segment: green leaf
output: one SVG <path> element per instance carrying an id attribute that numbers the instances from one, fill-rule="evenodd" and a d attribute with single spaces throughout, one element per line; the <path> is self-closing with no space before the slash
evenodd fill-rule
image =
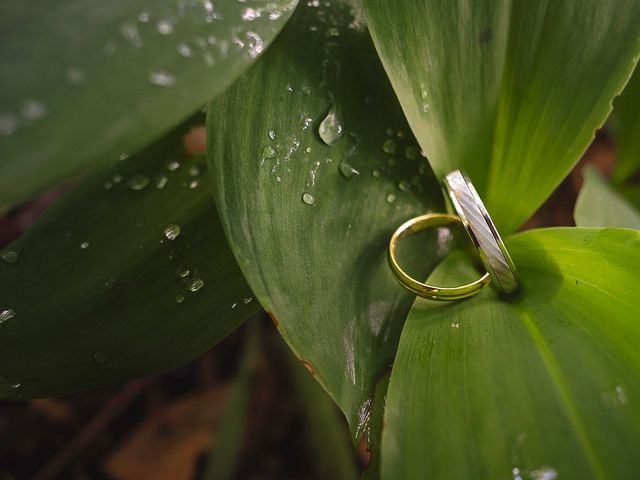
<path id="1" fill-rule="evenodd" d="M 640 3 L 635 0 L 546 0 L 533 2 L 480 0 L 408 0 L 400 2 L 363 0 L 375 44 L 409 122 L 438 176 L 442 176 L 454 169 L 463 169 L 469 174 L 502 233 L 513 231 L 537 209 L 567 174 L 591 141 L 595 129 L 603 123 L 611 109 L 611 99 L 622 90 L 640 51 Z"/>
<path id="2" fill-rule="evenodd" d="M 584 182 L 577 199 L 574 214 L 576 225 L 580 227 L 614 227 L 640 229 L 640 211 L 636 210 L 626 199 L 610 187 L 594 167 L 588 166 L 583 170 Z"/>
<path id="3" fill-rule="evenodd" d="M 612 125 L 616 149 L 616 160 L 613 179 L 616 183 L 623 183 L 640 170 L 640 70 L 636 69 L 624 90 L 614 103 L 614 108 Z"/>
<path id="4" fill-rule="evenodd" d="M 98 3 L 75 0 L 57 1 L 55 7 L 43 0 L 26 0 L 18 2 L 3 2 L 0 8 L 0 82 L 2 86 L 0 100 L 0 207 L 15 203 L 56 182 L 100 164 L 111 162 L 121 155 L 137 151 L 186 118 L 229 85 L 268 46 L 292 13 L 297 0 L 260 0 L 212 2 L 208 0 L 161 2 L 145 0 L 112 0 Z"/>
<path id="5" fill-rule="evenodd" d="M 357 437 L 361 433 L 370 413 L 373 385 L 393 359 L 402 325 L 412 300 L 395 282 L 386 262 L 387 243 L 393 230 L 406 219 L 443 206 L 440 188 L 417 149 L 362 22 L 362 12 L 348 1 L 302 4 L 270 50 L 223 95 L 210 104 L 208 118 L 208 152 L 216 198 L 227 236 L 246 278 L 263 306 L 271 313 L 283 337 L 344 411 Z M 450 243 L 446 230 L 437 239 L 437 231 L 409 250 L 418 274 L 424 277 Z"/>
<path id="6" fill-rule="evenodd" d="M 344 418 L 340 413 L 332 399 L 327 395 L 304 367 L 289 353 L 289 358 L 293 381 L 299 403 L 304 414 L 308 436 L 316 471 L 316 478 L 323 479 L 348 480 L 356 480 L 359 476 L 356 468 L 354 448 L 350 441 L 346 424 Z"/>
<path id="7" fill-rule="evenodd" d="M 210 194 L 207 176 L 201 173 L 206 166 L 202 158 L 186 159 L 182 150 L 182 128 L 138 155 L 85 180 L 51 207 L 28 232 L 2 252 L 0 263 L 0 312 L 11 310 L 0 323 L 0 396 L 4 398 L 23 398 L 58 395 L 159 372 L 178 366 L 205 351 L 228 334 L 259 307 L 256 301 L 244 302 L 251 294 L 226 243 Z M 180 234 L 173 240 L 168 239 L 176 233 L 180 226 Z M 199 284 L 197 278 L 205 284 L 194 293 Z"/>
<path id="8" fill-rule="evenodd" d="M 246 436 L 249 416 L 252 387 L 252 383 L 260 358 L 260 323 L 254 321 L 249 323 L 241 363 L 226 405 L 222 422 L 214 435 L 217 440 L 215 448 L 202 476 L 202 480 L 224 480 L 234 478 Z"/>
<path id="9" fill-rule="evenodd" d="M 445 304 L 417 300 L 406 321 L 391 378 L 387 400 L 382 460 L 383 478 L 474 479 L 478 478 L 551 479 L 636 479 L 638 462 L 636 445 L 640 444 L 640 357 L 637 346 L 640 341 L 640 308 L 636 299 L 640 284 L 640 232 L 623 229 L 560 228 L 531 231 L 509 238 L 507 244 L 525 286 L 520 297 L 508 302 L 498 298 L 491 288 L 464 302 Z M 451 284 L 478 274 L 458 257 L 451 257 L 430 277 L 434 283 Z"/>

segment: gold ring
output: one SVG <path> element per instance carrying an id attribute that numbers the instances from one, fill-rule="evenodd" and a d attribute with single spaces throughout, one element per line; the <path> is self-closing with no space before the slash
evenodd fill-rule
<path id="1" fill-rule="evenodd" d="M 482 277 L 468 284 L 454 287 L 439 287 L 420 282 L 408 275 L 400 266 L 396 257 L 396 249 L 398 244 L 403 238 L 431 227 L 441 227 L 456 223 L 461 224 L 460 218 L 450 214 L 434 213 L 416 217 L 404 223 L 394 232 L 389 243 L 388 258 L 391 269 L 399 283 L 406 289 L 421 297 L 441 301 L 453 301 L 463 299 L 479 293 L 491 280 L 489 273 L 485 273 Z"/>

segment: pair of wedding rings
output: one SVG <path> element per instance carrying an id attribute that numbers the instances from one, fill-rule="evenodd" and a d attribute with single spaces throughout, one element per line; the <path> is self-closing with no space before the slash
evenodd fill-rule
<path id="1" fill-rule="evenodd" d="M 508 294 L 518 291 L 519 281 L 514 264 L 500 236 L 483 203 L 468 177 L 462 171 L 457 170 L 446 175 L 443 183 L 457 215 L 439 213 L 427 214 L 411 219 L 400 226 L 391 237 L 388 254 L 389 263 L 396 278 L 403 287 L 419 296 L 433 300 L 450 301 L 459 300 L 475 295 L 491 282 L 501 292 Z M 486 273 L 476 280 L 468 284 L 452 287 L 442 287 L 430 285 L 414 279 L 401 268 L 396 257 L 397 247 L 401 240 L 413 234 L 428 228 L 448 226 L 454 224 L 462 224 L 477 249 Z"/>

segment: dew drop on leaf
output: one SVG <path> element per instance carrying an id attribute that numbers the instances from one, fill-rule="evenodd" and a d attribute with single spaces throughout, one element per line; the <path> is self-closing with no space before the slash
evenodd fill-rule
<path id="1" fill-rule="evenodd" d="M 164 231 L 165 237 L 169 240 L 173 241 L 174 240 L 180 235 L 181 231 L 181 229 L 179 225 L 175 224 L 171 224 L 166 227 Z"/>
<path id="2" fill-rule="evenodd" d="M 194 278 L 188 285 L 188 289 L 192 292 L 196 292 L 200 290 L 204 285 L 204 281 L 199 278 Z"/>
<path id="3" fill-rule="evenodd" d="M 188 276 L 190 272 L 190 269 L 186 266 L 180 266 L 177 270 L 177 274 L 180 278 L 184 278 Z"/>
<path id="4" fill-rule="evenodd" d="M 349 179 L 360 174 L 360 172 L 353 167 L 353 166 L 348 163 L 343 161 L 339 165 L 339 170 L 341 174 L 344 178 Z"/>
<path id="5" fill-rule="evenodd" d="M 304 192 L 302 196 L 302 200 L 305 204 L 309 205 L 313 205 L 315 203 L 315 199 L 313 195 L 312 194 L 308 192 Z"/>
<path id="6" fill-rule="evenodd" d="M 145 189 L 149 185 L 150 181 L 149 176 L 142 174 L 135 174 L 128 180 L 127 184 L 130 189 L 137 191 Z"/>
<path id="7" fill-rule="evenodd" d="M 174 75 L 170 72 L 166 70 L 162 69 L 158 69 L 151 72 L 149 76 L 149 81 L 154 85 L 165 87 L 171 87 L 175 85 L 176 79 Z"/>
<path id="8" fill-rule="evenodd" d="M 394 139 L 388 138 L 383 144 L 382 148 L 385 153 L 391 154 L 395 154 L 397 150 L 397 145 Z"/>
<path id="9" fill-rule="evenodd" d="M 6 309 L 4 310 L 0 310 L 0 324 L 2 324 L 7 321 L 14 317 L 15 317 L 16 313 L 13 309 Z"/>
<path id="10" fill-rule="evenodd" d="M 80 244 L 80 248 L 84 250 L 88 249 L 90 247 L 90 243 L 86 241 L 85 241 Z"/>
<path id="11" fill-rule="evenodd" d="M 100 351 L 96 351 L 93 356 L 93 360 L 97 363 L 100 364 L 104 364 L 107 360 L 107 356 L 104 352 Z"/>
<path id="12" fill-rule="evenodd" d="M 335 145 L 342 137 L 344 132 L 343 126 L 343 122 L 340 108 L 334 105 L 331 108 L 320 124 L 318 130 L 318 134 L 325 144 L 329 146 Z"/>
<path id="13" fill-rule="evenodd" d="M 177 295 L 175 299 L 176 301 L 176 303 L 180 304 L 184 302 L 185 301 L 185 297 L 183 295 L 179 294 L 180 295 Z"/>
<path id="14" fill-rule="evenodd" d="M 18 258 L 18 253 L 12 250 L 8 250 L 1 253 L 0 256 L 3 261 L 9 264 L 14 264 L 17 262 Z"/>
<path id="15" fill-rule="evenodd" d="M 393 193 L 389 193 L 386 198 L 387 203 L 392 204 L 390 203 L 394 203 L 396 199 L 396 195 Z"/>

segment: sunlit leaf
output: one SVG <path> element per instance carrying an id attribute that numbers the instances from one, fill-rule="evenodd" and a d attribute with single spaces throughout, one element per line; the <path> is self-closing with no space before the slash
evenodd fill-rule
<path id="1" fill-rule="evenodd" d="M 638 460 L 636 445 L 640 444 L 640 356 L 637 346 L 640 341 L 640 308 L 636 299 L 640 284 L 640 232 L 624 229 L 561 228 L 531 231 L 509 238 L 507 244 L 524 284 L 520 297 L 508 302 L 498 298 L 491 288 L 464 302 L 445 304 L 417 300 L 405 324 L 392 374 L 387 399 L 382 460 L 383 478 L 481 479 L 636 479 Z M 477 275 L 460 257 L 450 257 L 431 277 L 432 283 L 453 284 Z"/>
<path id="2" fill-rule="evenodd" d="M 64 196 L 25 234 L 0 254 L 0 394 L 4 399 L 57 395 L 163 371 L 186 362 L 205 351 L 228 334 L 258 308 L 227 245 L 210 194 L 203 158 L 187 159 L 182 151 L 182 128 L 141 153 L 83 181 Z"/>
<path id="3" fill-rule="evenodd" d="M 209 0 L 160 2 L 145 0 L 112 0 L 100 2 L 25 0 L 0 4 L 0 160 L 0 207 L 14 203 L 62 179 L 137 151 L 186 118 L 230 84 L 270 43 L 289 17 L 298 0 L 258 0 L 213 2 Z"/>
<path id="4" fill-rule="evenodd" d="M 394 229 L 406 219 L 443 206 L 440 188 L 419 152 L 365 30 L 360 9 L 345 1 L 302 4 L 269 51 L 226 92 L 210 105 L 208 117 L 208 151 L 216 199 L 231 246 L 255 294 L 279 325 L 280 333 L 344 411 L 357 437 L 369 418 L 374 385 L 392 361 L 404 319 L 413 299 L 396 285 L 386 261 L 387 242 Z M 417 274 L 425 276 L 450 243 L 447 230 L 410 249 Z"/>
<path id="5" fill-rule="evenodd" d="M 635 0 L 556 0 L 552 1 L 436 0 L 408 0 L 400 2 L 381 0 L 363 0 L 375 44 L 413 131 L 426 153 L 436 173 L 441 176 L 457 168 L 466 170 L 483 198 L 500 231 L 506 234 L 521 225 L 543 202 L 567 174 L 591 141 L 595 129 L 601 125 L 609 114 L 613 97 L 622 90 L 640 53 L 640 3 Z"/>

